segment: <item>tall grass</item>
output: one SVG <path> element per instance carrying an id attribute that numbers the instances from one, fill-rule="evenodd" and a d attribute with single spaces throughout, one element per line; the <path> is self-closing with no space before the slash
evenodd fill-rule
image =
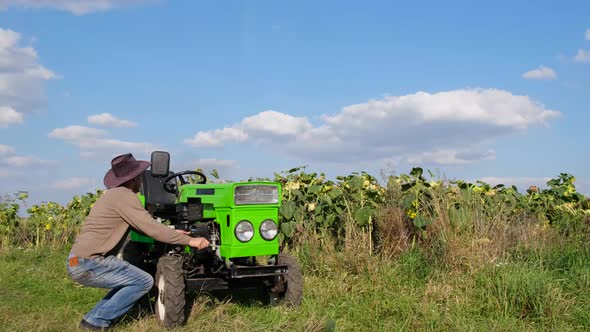
<path id="1" fill-rule="evenodd" d="M 219 298 L 203 296 L 197 298 L 187 325 L 179 330 L 243 331 L 280 330 L 311 331 L 475 330 L 511 331 L 520 330 L 588 330 L 590 326 L 590 228 L 586 219 L 574 219 L 554 225 L 538 215 L 515 209 L 511 201 L 498 201 L 495 205 L 482 204 L 481 196 L 466 194 L 451 195 L 441 188 L 432 191 L 426 217 L 433 221 L 425 228 L 415 227 L 401 203 L 401 192 L 391 189 L 386 194 L 387 198 L 368 225 L 363 227 L 349 217 L 343 216 L 344 223 L 336 236 L 329 230 L 302 226 L 283 249 L 298 256 L 305 278 L 305 292 L 303 306 L 291 309 L 246 305 Z M 0 261 L 0 330 L 73 330 L 80 318 L 103 294 L 101 290 L 84 288 L 74 285 L 65 273 L 63 261 L 81 222 L 77 219 L 60 236 L 51 235 L 52 229 L 45 229 L 47 235 L 27 234 L 46 221 L 23 221 L 11 246 L 4 246 Z M 119 329 L 126 331 L 151 331 L 159 328 L 153 316 L 125 319 Z"/>
<path id="2" fill-rule="evenodd" d="M 302 306 L 297 308 L 272 308 L 229 301 L 223 298 L 203 296 L 197 297 L 187 324 L 181 331 L 203 330 L 220 331 L 261 331 L 265 330 L 320 331 L 332 328 L 337 331 L 454 330 L 487 330 L 502 331 L 525 330 L 582 330 L 590 328 L 588 313 L 590 309 L 590 250 L 587 245 L 553 237 L 544 237 L 544 245 L 521 245 L 506 249 L 501 260 L 477 259 L 478 255 L 469 251 L 448 249 L 444 255 L 433 254 L 432 242 L 410 240 L 403 250 L 396 249 L 395 255 L 381 254 L 369 246 L 370 232 L 350 222 L 342 242 L 309 231 L 299 247 L 286 248 L 298 256 L 305 278 L 305 293 Z M 7 249 L 0 258 L 0 330 L 16 331 L 25 330 L 74 330 L 81 316 L 97 302 L 104 293 L 100 290 L 76 286 L 66 275 L 64 263 L 68 247 L 61 249 Z M 160 329 L 152 315 L 126 318 L 119 326 L 120 331 L 148 331 Z M 465 256 L 461 259 L 447 260 L 452 253 Z"/>

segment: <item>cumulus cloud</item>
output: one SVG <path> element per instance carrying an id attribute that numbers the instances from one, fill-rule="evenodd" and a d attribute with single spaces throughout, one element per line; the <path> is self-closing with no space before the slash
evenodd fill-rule
<path id="1" fill-rule="evenodd" d="M 536 69 L 525 72 L 522 76 L 526 79 L 543 80 L 552 80 L 556 78 L 557 76 L 554 70 L 548 67 L 542 66 L 541 66 L 537 68 Z"/>
<path id="2" fill-rule="evenodd" d="M 95 180 L 90 178 L 74 177 L 64 179 L 53 182 L 51 186 L 52 188 L 60 190 L 69 190 L 83 188 L 90 188 L 97 185 Z"/>
<path id="3" fill-rule="evenodd" d="M 137 126 L 137 123 L 131 121 L 120 119 L 116 117 L 109 113 L 100 113 L 102 114 L 93 115 L 88 117 L 88 123 L 91 124 L 100 125 L 108 127 L 120 128 L 129 127 L 133 127 Z"/>
<path id="4" fill-rule="evenodd" d="M 292 136 L 298 133 L 312 129 L 312 126 L 306 118 L 301 118 L 270 110 L 269 111 L 265 111 L 253 116 L 245 118 L 242 122 L 242 126 L 245 131 L 278 136 Z"/>
<path id="5" fill-rule="evenodd" d="M 590 51 L 585 50 L 583 49 L 579 49 L 577 53 L 574 57 L 574 61 L 576 62 L 583 63 L 590 63 Z"/>
<path id="6" fill-rule="evenodd" d="M 155 145 L 150 143 L 136 142 L 132 142 L 115 139 L 108 137 L 109 133 L 104 130 L 85 126 L 73 125 L 62 128 L 57 128 L 50 132 L 48 136 L 52 138 L 60 139 L 68 143 L 78 146 L 81 150 L 81 156 L 86 158 L 99 157 L 106 155 L 112 155 L 129 152 L 140 153 L 150 153 L 159 148 Z"/>
<path id="7" fill-rule="evenodd" d="M 219 147 L 223 146 L 225 142 L 244 142 L 251 138 L 263 136 L 272 136 L 276 138 L 292 136 L 301 132 L 311 130 L 312 126 L 306 118 L 301 118 L 270 110 L 268 110 L 242 120 L 238 125 L 212 131 L 198 132 L 193 138 L 184 140 L 186 143 L 195 147 Z"/>
<path id="8" fill-rule="evenodd" d="M 106 136 L 108 134 L 105 130 L 83 126 L 76 125 L 72 125 L 67 127 L 54 129 L 49 135 L 50 137 L 64 140 L 69 141 L 85 141 L 95 139 Z"/>
<path id="9" fill-rule="evenodd" d="M 493 150 L 483 151 L 475 149 L 465 149 L 456 151 L 441 149 L 443 150 L 429 151 L 414 155 L 410 154 L 406 161 L 411 164 L 433 164 L 456 165 L 463 165 L 482 160 L 496 160 L 496 155 Z"/>
<path id="10" fill-rule="evenodd" d="M 4 106 L 0 106 L 0 127 L 7 127 L 10 125 L 15 124 L 19 124 L 23 122 L 23 114 L 15 111 L 13 108 Z"/>
<path id="11" fill-rule="evenodd" d="M 6 145 L 0 144 L 0 156 L 5 155 L 13 154 L 15 153 L 15 149 L 13 147 Z"/>
<path id="12" fill-rule="evenodd" d="M 55 161 L 47 160 L 42 159 L 38 157 L 29 155 L 25 156 L 16 154 L 16 150 L 12 147 L 7 145 L 0 144 L 0 165 L 10 168 L 5 170 L 5 174 L 15 174 L 14 170 L 16 169 L 33 166 L 44 166 L 51 165 L 55 164 Z"/>
<path id="13" fill-rule="evenodd" d="M 402 96 L 391 96 L 345 107 L 335 115 L 324 115 L 320 124 L 314 126 L 304 117 L 297 117 L 273 111 L 267 111 L 244 119 L 235 125 L 220 129 L 199 132 L 191 139 L 187 139 L 185 143 L 199 147 L 219 147 L 228 142 L 251 142 L 284 151 L 299 159 L 314 161 L 344 162 L 367 160 L 383 160 L 401 156 L 407 160 L 445 164 L 460 164 L 495 158 L 495 153 L 487 146 L 497 137 L 524 132 L 531 126 L 548 124 L 550 120 L 558 117 L 560 113 L 546 108 L 528 97 L 515 95 L 507 91 L 494 89 L 467 89 L 434 93 L 420 92 Z"/>
<path id="14" fill-rule="evenodd" d="M 7 166 L 19 168 L 23 167 L 36 166 L 49 165 L 55 163 L 52 161 L 46 160 L 33 156 L 26 156 L 10 155 L 12 156 L 5 157 L 0 159 L 0 163 Z"/>
<path id="15" fill-rule="evenodd" d="M 92 12 L 103 11 L 121 7 L 136 5 L 149 2 L 153 2 L 155 0 L 0 0 L 0 9 L 5 9 L 9 7 L 17 7 L 37 9 L 42 8 L 52 8 L 60 10 L 68 11 L 76 15 L 84 15 Z"/>
<path id="16" fill-rule="evenodd" d="M 191 139 L 185 139 L 184 143 L 191 145 L 195 147 L 219 147 L 223 146 L 225 142 L 243 142 L 248 139 L 248 135 L 242 129 L 238 128 L 233 128 L 232 127 L 228 128 L 218 129 L 213 131 L 199 132 Z"/>
<path id="17" fill-rule="evenodd" d="M 39 64 L 38 56 L 36 51 L 33 47 L 20 45 L 21 35 L 14 31 L 0 28 L 0 127 L 5 127 L 9 125 L 23 123 L 23 113 L 27 113 L 40 107 L 44 104 L 45 99 L 44 92 L 44 82 L 57 77 L 53 72 Z"/>

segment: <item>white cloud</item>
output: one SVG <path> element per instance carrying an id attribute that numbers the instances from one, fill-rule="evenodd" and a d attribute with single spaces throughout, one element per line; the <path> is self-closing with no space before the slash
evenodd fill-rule
<path id="1" fill-rule="evenodd" d="M 13 108 L 4 106 L 0 106 L 0 128 L 2 127 L 6 127 L 13 124 L 19 124 L 23 122 L 23 114 L 15 111 Z"/>
<path id="2" fill-rule="evenodd" d="M 34 166 L 47 165 L 54 164 L 54 161 L 44 160 L 34 156 L 21 156 L 13 155 L 0 159 L 0 164 L 1 164 L 13 167 L 25 167 Z"/>
<path id="3" fill-rule="evenodd" d="M 590 41 L 590 29 L 587 29 L 585 32 L 585 39 L 589 41 Z"/>
<path id="4" fill-rule="evenodd" d="M 440 150 L 424 152 L 416 155 L 410 155 L 406 158 L 406 162 L 412 164 L 430 164 L 453 165 L 463 165 L 482 160 L 496 160 L 496 153 L 492 150 L 485 151 L 465 149 L 457 151 L 449 150 Z"/>
<path id="5" fill-rule="evenodd" d="M 53 72 L 39 64 L 39 60 L 36 50 L 30 46 L 20 46 L 21 35 L 14 31 L 0 28 L 0 127 L 5 127 L 11 124 L 23 123 L 23 114 L 34 110 L 42 106 L 45 102 L 44 89 L 44 82 L 51 79 L 56 78 L 56 76 Z M 2 5 L 2 0 L 0 0 L 0 8 Z"/>
<path id="6" fill-rule="evenodd" d="M 541 66 L 536 69 L 526 72 L 522 75 L 524 79 L 545 80 L 552 80 L 556 78 L 557 76 L 554 70 L 548 67 L 542 66 Z"/>
<path id="7" fill-rule="evenodd" d="M 218 147 L 227 142 L 257 143 L 287 153 L 300 160 L 313 161 L 344 162 L 389 159 L 395 157 L 407 160 L 445 164 L 459 164 L 496 158 L 489 146 L 498 137 L 526 131 L 532 125 L 546 125 L 561 113 L 548 109 L 526 96 L 514 95 L 508 91 L 493 89 L 467 89 L 433 93 L 420 92 L 402 96 L 391 96 L 345 107 L 335 115 L 323 115 L 321 124 L 314 126 L 305 118 L 272 111 L 268 111 L 246 118 L 239 123 L 226 128 L 199 132 L 191 139 L 184 140 L 187 144 L 200 147 Z"/>
<path id="8" fill-rule="evenodd" d="M 191 145 L 195 147 L 221 147 L 226 142 L 243 142 L 247 140 L 248 136 L 242 129 L 229 127 L 231 128 L 216 129 L 218 130 L 203 132 L 198 132 L 193 138 L 184 140 L 185 143 Z"/>
<path id="9" fill-rule="evenodd" d="M 410 120 L 409 124 L 443 122 L 456 122 L 477 124 L 514 129 L 525 129 L 531 125 L 541 123 L 558 115 L 558 113 L 550 110 L 546 110 L 543 106 L 533 101 L 528 96 L 518 96 L 506 91 L 493 89 L 473 89 L 471 90 L 457 90 L 432 94 L 424 92 L 419 92 L 412 95 L 387 97 L 381 100 L 372 100 L 367 103 L 348 106 L 334 116 L 326 116 L 325 121 L 332 127 L 361 130 L 366 132 L 381 122 L 402 124 L 398 120 Z"/>
<path id="10" fill-rule="evenodd" d="M 574 58 L 575 63 L 576 62 L 583 63 L 590 63 L 590 51 L 579 49 L 578 52 Z"/>
<path id="11" fill-rule="evenodd" d="M 267 134 L 279 136 L 290 136 L 305 131 L 309 130 L 313 127 L 306 118 L 296 117 L 286 114 L 270 110 L 269 110 L 244 119 L 241 124 L 245 131 L 250 132 L 257 132 L 263 134 Z"/>
<path id="12" fill-rule="evenodd" d="M 52 131 L 49 135 L 49 137 L 62 139 L 68 141 L 78 141 L 78 142 L 90 140 L 95 139 L 106 136 L 108 134 L 105 130 L 83 126 L 73 125 L 63 128 L 57 128 Z"/>
<path id="13" fill-rule="evenodd" d="M 197 133 L 193 138 L 185 140 L 185 143 L 197 147 L 221 147 L 226 142 L 244 142 L 251 138 L 259 137 L 269 135 L 277 138 L 291 136 L 313 129 L 313 127 L 306 117 L 295 117 L 284 113 L 268 110 L 243 119 L 239 125 L 211 131 L 202 131 Z"/>
<path id="14" fill-rule="evenodd" d="M 17 155 L 15 149 L 11 146 L 0 144 L 0 165 L 8 167 L 0 170 L 4 175 L 0 175 L 0 177 L 5 177 L 11 175 L 17 174 L 17 170 L 28 167 L 33 166 L 46 166 L 55 164 L 55 161 L 48 160 L 44 160 L 35 156 L 28 155 L 28 156 Z"/>
<path id="15" fill-rule="evenodd" d="M 62 190 L 68 190 L 81 188 L 85 187 L 90 188 L 97 185 L 95 180 L 90 178 L 74 177 L 55 181 L 51 186 L 52 188 Z"/>
<path id="16" fill-rule="evenodd" d="M 111 155 L 129 152 L 138 153 L 150 153 L 155 150 L 158 150 L 158 146 L 150 143 L 132 142 L 114 139 L 108 137 L 109 133 L 105 130 L 83 126 L 73 125 L 62 128 L 57 128 L 50 132 L 48 136 L 54 138 L 60 139 L 77 146 L 81 149 L 81 156 L 85 158 L 102 157 L 105 155 Z"/>
<path id="17" fill-rule="evenodd" d="M 137 126 L 137 123 L 131 121 L 120 119 L 116 117 L 109 113 L 104 113 L 100 114 L 94 115 L 88 117 L 88 123 L 91 124 L 100 125 L 110 127 L 120 128 L 127 127 L 133 127 Z"/>
<path id="18" fill-rule="evenodd" d="M 0 49 L 5 49 L 10 48 L 17 44 L 20 38 L 20 34 L 11 30 L 6 30 L 2 29 L 1 31 L 0 29 Z M 2 63 L 7 63 L 6 61 L 10 59 L 4 59 L 3 58 Z M 31 51 L 27 49 L 28 53 Z M 22 52 L 25 49 L 21 49 Z"/>
<path id="19" fill-rule="evenodd" d="M 0 9 L 5 9 L 9 7 L 20 7 L 37 9 L 40 8 L 54 8 L 60 10 L 68 11 L 76 15 L 82 15 L 99 11 L 104 11 L 120 7 L 136 5 L 149 2 L 153 2 L 155 0 L 0 0 Z"/>
<path id="20" fill-rule="evenodd" d="M 10 155 L 15 153 L 15 149 L 13 147 L 6 145 L 0 144 L 0 156 L 5 155 Z"/>

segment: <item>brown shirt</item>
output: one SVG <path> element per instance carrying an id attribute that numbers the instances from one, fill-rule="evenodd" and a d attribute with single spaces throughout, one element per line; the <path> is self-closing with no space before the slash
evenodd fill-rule
<path id="1" fill-rule="evenodd" d="M 188 245 L 191 237 L 179 233 L 165 225 L 159 223 L 151 217 L 142 205 L 137 195 L 132 191 L 124 187 L 117 187 L 105 191 L 92 207 L 72 248 L 71 253 L 82 258 L 90 258 L 109 254 L 123 239 L 126 235 L 130 226 L 161 242 L 173 244 Z"/>

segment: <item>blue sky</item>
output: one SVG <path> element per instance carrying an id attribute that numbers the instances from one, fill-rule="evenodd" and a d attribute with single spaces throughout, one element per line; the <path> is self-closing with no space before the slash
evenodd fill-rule
<path id="1" fill-rule="evenodd" d="M 400 5 L 390 1 L 284 1 L 0 0 L 0 193 L 7 194 L 20 190 L 30 191 L 32 203 L 50 200 L 65 202 L 74 195 L 99 187 L 114 155 L 130 151 L 139 158 L 149 158 L 149 150 L 162 149 L 172 152 L 173 168 L 218 168 L 223 177 L 234 180 L 272 176 L 272 172 L 303 165 L 332 177 L 363 169 L 377 175 L 381 171 L 405 172 L 417 164 L 451 178 L 510 183 L 525 187 L 567 171 L 577 176 L 579 190 L 590 195 L 587 147 L 590 97 L 590 2 L 534 2 L 497 1 L 474 5 L 472 1 L 424 2 Z"/>

